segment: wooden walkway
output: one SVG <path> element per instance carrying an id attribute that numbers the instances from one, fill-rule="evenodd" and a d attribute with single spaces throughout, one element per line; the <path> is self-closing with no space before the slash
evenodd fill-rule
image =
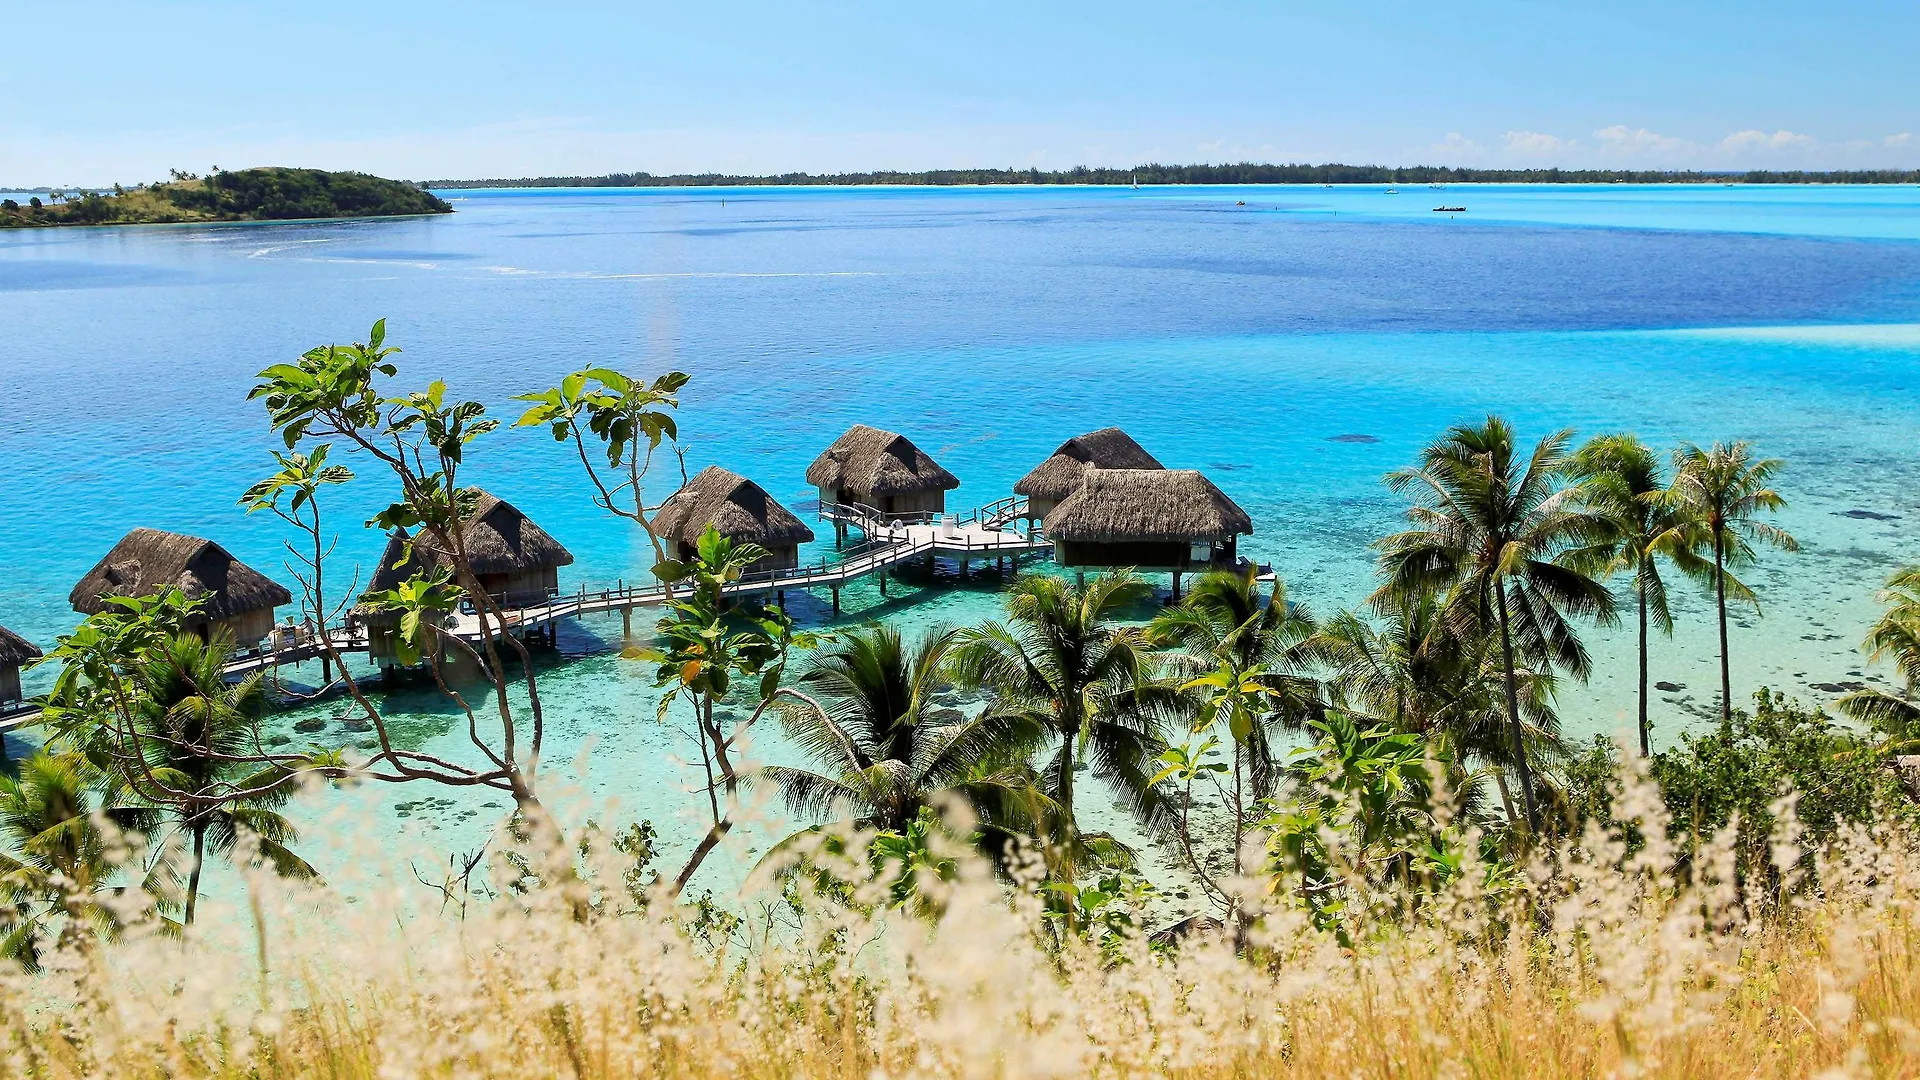
<path id="1" fill-rule="evenodd" d="M 878 575 L 883 596 L 888 575 L 899 566 L 944 556 L 959 561 L 963 575 L 970 561 L 1010 559 L 1051 550 L 1051 542 L 1037 532 L 1022 533 L 1012 526 L 1026 513 L 1025 501 L 1011 497 L 963 515 L 917 514 L 900 520 L 864 506 L 821 506 L 819 519 L 861 530 L 863 541 L 837 558 L 806 566 L 750 574 L 722 589 L 726 596 L 754 596 L 825 588 L 831 592 L 833 611 L 839 613 L 841 589 L 862 578 Z M 634 608 L 663 605 L 668 596 L 661 585 L 621 586 L 553 597 L 542 603 L 504 611 L 510 631 L 537 630 L 563 619 L 616 612 L 630 616 Z M 325 652 L 311 633 L 289 636 L 237 658 L 224 669 L 230 678 L 319 658 Z M 369 646 L 364 632 L 347 626 L 328 630 L 331 645 L 339 653 L 366 652 Z M 36 723 L 40 712 L 29 705 L 0 713 L 0 733 Z M 467 611 L 458 615 L 451 632 L 475 645 L 481 638 L 478 615 Z"/>

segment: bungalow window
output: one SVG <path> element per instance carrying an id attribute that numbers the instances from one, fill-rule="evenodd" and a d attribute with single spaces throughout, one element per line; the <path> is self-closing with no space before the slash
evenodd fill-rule
<path id="1" fill-rule="evenodd" d="M 1210 541 L 1195 541 L 1190 544 L 1189 563 L 1212 563 L 1214 551 L 1214 544 Z"/>

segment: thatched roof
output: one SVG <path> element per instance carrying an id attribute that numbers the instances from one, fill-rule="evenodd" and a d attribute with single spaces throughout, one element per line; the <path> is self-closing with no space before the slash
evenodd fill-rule
<path id="1" fill-rule="evenodd" d="M 731 539 L 751 542 L 767 548 L 794 546 L 814 540 L 812 529 L 753 481 L 715 465 L 702 470 L 660 506 L 653 523 L 661 537 L 693 546 L 709 524 Z"/>
<path id="2" fill-rule="evenodd" d="M 565 547 L 510 504 L 478 488 L 469 490 L 478 495 L 478 501 L 464 528 L 463 545 L 473 572 L 480 575 L 509 574 L 571 565 L 575 559 Z"/>
<path id="3" fill-rule="evenodd" d="M 431 572 L 437 562 L 423 545 L 409 545 L 409 534 L 403 529 L 396 529 L 390 536 L 379 562 L 363 593 L 392 590 L 404 582 Z M 354 613 L 364 618 L 374 616 L 362 602 L 353 609 Z M 397 613 L 380 613 L 386 615 L 397 617 Z"/>
<path id="4" fill-rule="evenodd" d="M 169 588 L 179 588 L 187 597 L 204 599 L 203 611 L 210 620 L 222 620 L 291 603 L 290 591 L 237 560 L 220 545 L 202 538 L 138 527 L 121 540 L 70 592 L 70 604 L 81 614 L 94 614 L 104 609 L 103 596 L 145 597 Z"/>
<path id="5" fill-rule="evenodd" d="M 16 667 L 43 656 L 41 650 L 30 642 L 0 625 L 0 667 Z"/>
<path id="6" fill-rule="evenodd" d="M 1052 455 L 1015 484 L 1013 490 L 1016 494 L 1057 502 L 1065 499 L 1079 488 L 1087 468 L 1159 470 L 1165 467 L 1119 427 L 1109 427 L 1067 440 Z"/>
<path id="7" fill-rule="evenodd" d="M 431 573 L 438 562 L 423 545 L 409 544 L 409 535 L 405 529 L 396 529 L 390 536 L 375 571 L 368 581 L 365 591 L 370 592 L 391 590 L 408 580 Z"/>
<path id="8" fill-rule="evenodd" d="M 508 574 L 570 565 L 574 558 L 565 548 L 513 506 L 479 489 L 469 489 L 479 497 L 462 535 L 469 562 L 476 574 Z M 405 529 L 396 529 L 390 536 L 373 574 L 367 583 L 365 592 L 386 591 L 416 577 L 429 574 L 447 561 L 425 533 L 410 539 Z M 356 607 L 355 613 L 368 617 L 364 604 Z"/>
<path id="9" fill-rule="evenodd" d="M 1104 542 L 1129 541 L 1190 541 L 1225 538 L 1254 531 L 1249 516 L 1199 471 L 1154 469 L 1111 470 L 1087 469 L 1082 486 L 1048 514 L 1044 524 L 1048 536 L 1058 540 Z"/>
<path id="10" fill-rule="evenodd" d="M 902 435 L 863 425 L 854 425 L 811 464 L 806 473 L 808 483 L 825 490 L 852 490 L 884 495 L 954 489 L 961 482 Z"/>

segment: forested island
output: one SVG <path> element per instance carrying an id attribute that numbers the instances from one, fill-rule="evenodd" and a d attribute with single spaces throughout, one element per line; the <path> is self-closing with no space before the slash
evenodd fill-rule
<path id="1" fill-rule="evenodd" d="M 82 225 L 145 224 L 214 221 L 255 221 L 402 216 L 453 212 L 449 203 L 413 184 L 359 173 L 280 167 L 261 167 L 234 171 L 214 170 L 204 176 L 175 170 L 168 181 L 102 191 L 49 192 L 47 196 L 31 195 L 25 204 L 14 198 L 0 200 L 0 228 Z"/>
<path id="2" fill-rule="evenodd" d="M 535 178 L 425 181 L 422 186 L 437 189 L 547 187 L 809 186 L 898 185 L 948 186 L 991 185 L 1381 184 L 1482 183 L 1594 184 L 1603 183 L 1891 184 L 1920 183 L 1920 170 L 1698 172 L 1692 171 L 1464 168 L 1242 163 L 1230 165 L 1172 165 L 1146 164 L 1130 168 L 1096 168 L 1081 166 L 1066 170 L 970 169 L 911 172 L 885 171 L 815 174 L 800 172 L 761 176 L 726 175 L 717 173 L 656 175 L 645 172 L 617 173 L 601 176 L 548 176 Z"/>

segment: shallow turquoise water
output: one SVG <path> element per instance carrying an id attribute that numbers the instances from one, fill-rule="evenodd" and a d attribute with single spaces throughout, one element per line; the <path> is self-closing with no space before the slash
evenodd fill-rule
<path id="1" fill-rule="evenodd" d="M 1524 431 L 1634 429 L 1649 440 L 1748 438 L 1791 463 L 1781 483 L 1804 553 L 1757 569 L 1765 610 L 1735 628 L 1735 680 L 1822 698 L 1809 685 L 1860 677 L 1859 641 L 1879 578 L 1920 550 L 1920 190 L 1908 188 L 1450 189 L 921 190 L 462 193 L 456 216 L 419 221 L 67 231 L 0 236 L 0 520 L 0 622 L 45 643 L 72 623 L 65 591 L 125 529 L 141 523 L 215 536 L 257 567 L 278 573 L 280 531 L 234 506 L 271 445 L 259 410 L 242 399 L 253 372 L 312 343 L 355 336 L 383 314 L 404 353 L 403 383 L 438 375 L 494 405 L 589 362 L 692 371 L 684 419 L 690 468 L 722 463 L 799 502 L 806 462 L 852 421 L 905 430 L 963 479 L 955 504 L 990 502 L 1067 435 L 1119 422 L 1169 465 L 1203 467 L 1257 522 L 1245 552 L 1280 567 L 1297 598 L 1322 611 L 1354 603 L 1370 588 L 1366 542 L 1397 525 L 1399 508 L 1377 481 L 1445 426 L 1500 410 Z M 592 748 L 585 792 L 663 824 L 670 847 L 685 843 L 684 738 L 654 720 L 653 690 L 603 650 L 617 619 L 568 628 L 559 662 L 544 677 L 558 758 Z M 536 433 L 500 434 L 478 452 L 469 476 L 530 512 L 577 554 L 565 587 L 638 575 L 645 545 L 593 509 L 567 461 Z M 1668 737 L 1711 705 L 1712 640 L 1700 600 L 1687 593 L 1679 633 L 1655 655 L 1654 677 L 1680 683 L 1655 720 Z M 1631 703 L 1630 635 L 1593 631 L 1599 675 L 1564 696 L 1567 727 L 1578 733 L 1613 730 Z M 991 578 L 883 603 L 870 585 L 850 590 L 847 618 L 888 617 L 914 626 L 979 620 L 994 609 Z M 369 792 L 386 813 L 426 797 L 454 802 L 405 812 L 449 844 L 471 840 L 493 819 L 477 798 L 415 788 Z M 371 471 L 333 515 L 345 532 L 329 577 L 344 583 L 380 549 L 357 525 L 385 497 Z M 457 748 L 438 703 L 409 694 L 390 702 L 432 746 Z M 808 623 L 826 622 L 824 597 L 792 603 Z M 1461 219 L 1431 214 L 1426 202 L 1469 205 Z M 780 757 L 778 738 L 762 733 L 758 753 Z"/>

